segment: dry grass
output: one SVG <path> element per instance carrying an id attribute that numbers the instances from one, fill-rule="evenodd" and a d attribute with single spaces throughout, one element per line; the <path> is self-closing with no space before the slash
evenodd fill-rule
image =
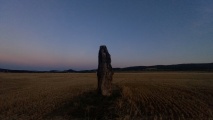
<path id="1" fill-rule="evenodd" d="M 82 74 L 60 73 L 56 74 L 50 73 L 44 73 L 36 74 L 22 73 L 18 74 L 12 73 L 0 73 L 0 120 L 9 119 L 7 120 L 14 119 L 68 119 L 213 119 L 213 73 L 172 73 L 116 73 L 114 76 L 114 94 L 110 97 L 102 97 L 97 95 L 96 92 L 97 81 L 96 74 Z"/>

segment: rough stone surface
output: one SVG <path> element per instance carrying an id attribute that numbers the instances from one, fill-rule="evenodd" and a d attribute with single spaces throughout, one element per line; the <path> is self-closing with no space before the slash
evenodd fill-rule
<path id="1" fill-rule="evenodd" d="M 102 46 L 100 46 L 99 54 L 98 59 L 98 68 L 97 72 L 98 82 L 98 93 L 104 96 L 110 96 L 112 93 L 112 85 L 113 73 L 111 63 L 111 58 L 110 54 L 109 54 L 106 46 L 104 45 Z"/>

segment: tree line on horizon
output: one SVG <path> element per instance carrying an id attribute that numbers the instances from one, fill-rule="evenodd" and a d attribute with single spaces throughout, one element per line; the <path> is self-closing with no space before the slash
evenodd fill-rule
<path id="1" fill-rule="evenodd" d="M 113 71 L 116 72 L 132 72 L 149 71 L 209 71 L 209 72 L 213 71 L 213 63 L 201 63 L 197 64 L 184 64 L 168 65 L 164 65 L 146 66 L 136 66 L 121 68 L 113 68 Z M 18 70 L 4 69 L 0 68 L 0 72 L 11 73 L 94 73 L 98 70 L 97 69 L 87 70 L 83 70 L 77 71 L 72 69 L 60 71 L 58 70 L 42 71 L 24 70 Z"/>

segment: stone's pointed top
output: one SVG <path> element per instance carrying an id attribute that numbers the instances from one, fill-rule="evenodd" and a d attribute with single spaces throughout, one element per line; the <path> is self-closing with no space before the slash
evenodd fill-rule
<path id="1" fill-rule="evenodd" d="M 100 48 L 100 50 L 104 50 L 103 51 L 108 53 L 108 51 L 106 45 L 101 45 Z"/>
<path id="2" fill-rule="evenodd" d="M 102 45 L 101 44 L 100 49 L 107 49 L 106 45 Z"/>
<path id="3" fill-rule="evenodd" d="M 108 53 L 108 51 L 106 45 L 102 45 L 100 46 L 100 50 L 99 54 L 102 54 L 101 51 L 104 53 Z"/>

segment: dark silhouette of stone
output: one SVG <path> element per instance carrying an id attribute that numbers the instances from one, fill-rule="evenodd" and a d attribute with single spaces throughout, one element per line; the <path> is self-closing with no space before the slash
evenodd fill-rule
<path id="1" fill-rule="evenodd" d="M 111 63 L 111 58 L 110 54 L 109 54 L 106 46 L 104 45 L 102 46 L 100 46 L 99 54 L 98 59 L 98 68 L 97 72 L 98 82 L 98 93 L 104 96 L 110 96 L 112 92 L 112 81 L 113 77 L 112 79 L 113 73 Z"/>

